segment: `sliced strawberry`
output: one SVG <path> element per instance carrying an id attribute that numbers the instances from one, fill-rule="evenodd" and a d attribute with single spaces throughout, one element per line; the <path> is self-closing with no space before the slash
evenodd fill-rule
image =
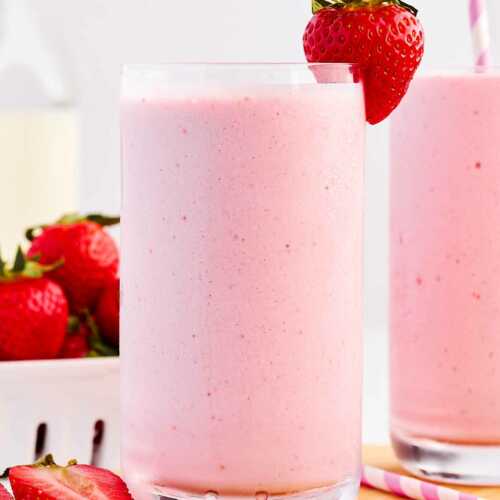
<path id="1" fill-rule="evenodd" d="M 13 498 L 5 488 L 5 487 L 0 484 L 0 500 L 13 500 Z"/>
<path id="2" fill-rule="evenodd" d="M 74 462 L 70 462 L 65 468 L 54 463 L 52 456 L 48 455 L 42 461 L 30 466 L 17 466 L 10 469 L 9 478 L 16 500 L 113 500 L 132 499 L 127 487 L 123 480 L 110 471 L 92 466 L 84 465 L 78 465 Z"/>

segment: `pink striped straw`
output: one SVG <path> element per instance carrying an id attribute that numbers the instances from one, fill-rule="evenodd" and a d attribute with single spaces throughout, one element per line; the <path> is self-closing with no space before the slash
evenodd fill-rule
<path id="1" fill-rule="evenodd" d="M 368 466 L 363 466 L 362 484 L 367 487 L 391 493 L 400 497 L 418 500 L 485 500 L 480 497 L 468 494 L 462 493 L 452 489 L 439 486 L 435 484 L 423 482 L 419 480 L 378 469 Z"/>
<path id="2" fill-rule="evenodd" d="M 487 9 L 486 4 L 486 0 L 469 0 L 470 25 L 472 38 L 475 63 L 476 66 L 482 68 L 489 66 L 491 58 L 490 45 L 490 35 Z"/>

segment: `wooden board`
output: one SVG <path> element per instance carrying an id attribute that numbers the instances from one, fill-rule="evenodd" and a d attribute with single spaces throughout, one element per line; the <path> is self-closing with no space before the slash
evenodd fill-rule
<path id="1" fill-rule="evenodd" d="M 392 451 L 387 447 L 365 447 L 364 452 L 364 462 L 369 465 L 402 474 L 407 474 L 399 467 Z M 454 487 L 463 492 L 473 493 L 486 499 L 500 500 L 500 488 L 478 488 Z M 360 496 L 360 500 L 394 500 L 395 497 L 378 491 L 363 488 Z"/>

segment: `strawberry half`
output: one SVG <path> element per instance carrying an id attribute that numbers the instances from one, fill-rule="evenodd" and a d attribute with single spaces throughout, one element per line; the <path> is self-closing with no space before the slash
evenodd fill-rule
<path id="1" fill-rule="evenodd" d="M 123 480 L 110 471 L 92 466 L 84 465 L 78 465 L 73 460 L 66 467 L 58 466 L 50 454 L 41 461 L 33 465 L 12 467 L 9 471 L 9 479 L 16 500 L 113 500 L 132 499 L 127 487 Z"/>
<path id="2" fill-rule="evenodd" d="M 360 64 L 364 82 L 367 121 L 372 124 L 378 123 L 386 118 L 401 102 L 422 59 L 424 51 L 424 33 L 415 9 L 401 0 L 313 0 L 313 17 L 307 26 L 303 38 L 305 54 L 308 62 L 336 62 Z"/>
<path id="3" fill-rule="evenodd" d="M 13 498 L 5 488 L 0 484 L 0 500 L 13 500 Z"/>

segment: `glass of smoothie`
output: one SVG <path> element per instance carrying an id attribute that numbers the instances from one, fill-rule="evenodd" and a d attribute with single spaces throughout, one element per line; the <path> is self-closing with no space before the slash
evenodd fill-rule
<path id="1" fill-rule="evenodd" d="M 343 64 L 211 64 L 184 64 L 157 66 L 129 66 L 124 71 L 121 115 L 123 172 L 122 251 L 122 468 L 135 500 L 199 498 L 215 499 L 317 498 L 351 500 L 357 498 L 360 470 L 362 347 L 362 225 L 365 130 L 364 98 L 357 67 Z"/>
<path id="2" fill-rule="evenodd" d="M 472 484 L 500 484 L 500 154 L 500 72 L 496 70 L 442 71 L 418 77 L 392 120 L 391 285 L 391 359 L 392 439 L 398 458 L 411 472 L 433 479 Z"/>

